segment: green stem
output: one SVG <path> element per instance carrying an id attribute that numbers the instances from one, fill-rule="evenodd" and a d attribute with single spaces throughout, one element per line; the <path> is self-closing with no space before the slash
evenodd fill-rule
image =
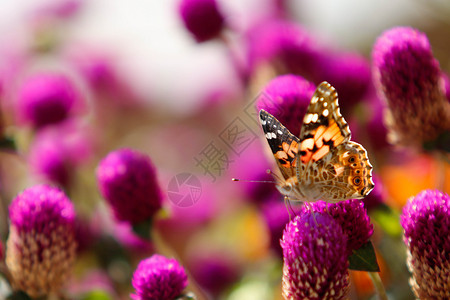
<path id="1" fill-rule="evenodd" d="M 378 272 L 368 272 L 369 275 L 374 285 L 376 291 L 378 295 L 380 300 L 388 300 L 386 292 L 383 284 L 381 280 L 380 276 Z"/>

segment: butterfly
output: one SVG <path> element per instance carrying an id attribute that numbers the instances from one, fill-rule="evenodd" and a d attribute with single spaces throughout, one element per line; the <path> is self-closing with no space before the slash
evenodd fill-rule
<path id="1" fill-rule="evenodd" d="M 369 161 L 367 152 L 363 146 L 350 140 L 351 134 L 349 127 L 339 110 L 337 91 L 328 82 L 323 82 L 316 88 L 301 125 L 300 138 L 296 137 L 273 116 L 264 110 L 260 110 L 260 122 L 266 138 L 276 161 L 282 177 L 278 178 L 277 187 L 280 193 L 292 200 L 298 200 L 304 202 L 314 202 L 320 200 L 333 203 L 349 199 L 361 199 L 368 195 L 374 187 L 372 179 L 372 166 Z"/>

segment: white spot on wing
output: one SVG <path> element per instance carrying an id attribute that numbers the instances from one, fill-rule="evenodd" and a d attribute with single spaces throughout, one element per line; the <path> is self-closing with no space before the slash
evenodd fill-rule
<path id="1" fill-rule="evenodd" d="M 284 133 L 280 130 L 276 131 L 281 135 Z"/>
<path id="2" fill-rule="evenodd" d="M 308 113 L 305 117 L 304 122 L 305 123 L 307 124 L 311 122 L 313 115 L 309 113 L 309 115 Z"/>
<path id="3" fill-rule="evenodd" d="M 317 113 L 314 113 L 312 116 L 311 121 L 313 122 L 317 122 L 318 118 L 319 117 Z"/>
<path id="4" fill-rule="evenodd" d="M 329 113 L 328 109 L 325 109 L 325 111 L 324 109 L 322 113 L 324 117 L 326 117 L 330 114 Z"/>

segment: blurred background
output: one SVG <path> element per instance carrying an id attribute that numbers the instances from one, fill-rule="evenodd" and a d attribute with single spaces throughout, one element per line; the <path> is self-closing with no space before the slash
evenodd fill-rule
<path id="1" fill-rule="evenodd" d="M 355 139 L 365 146 L 373 163 L 377 187 L 366 205 L 375 227 L 373 239 L 386 288 L 393 299 L 411 299 L 405 262 L 405 250 L 397 217 L 408 198 L 427 188 L 438 188 L 450 193 L 450 165 L 431 155 L 393 148 L 387 144 L 380 106 L 370 78 L 371 50 L 378 36 L 384 31 L 395 26 L 412 26 L 427 34 L 436 58 L 445 74 L 450 71 L 450 4 L 446 1 L 379 1 L 372 3 L 350 0 L 337 1 L 237 0 L 217 1 L 225 25 L 216 37 L 200 42 L 186 29 L 179 11 L 180 0 L 154 1 L 74 0 L 4 1 L 0 1 L 0 94 L 3 137 L 14 141 L 17 151 L 5 150 L 0 153 L 0 182 L 2 203 L 0 231 L 2 242 L 7 238 L 7 206 L 19 191 L 36 183 L 47 182 L 63 186 L 75 204 L 79 217 L 79 258 L 68 289 L 74 296 L 100 289 L 111 299 L 127 299 L 131 290 L 130 278 L 138 262 L 156 252 L 179 259 L 189 272 L 189 289 L 202 299 L 281 299 L 281 250 L 278 241 L 289 216 L 281 197 L 272 184 L 231 182 L 234 177 L 246 180 L 272 180 L 265 170 L 275 168 L 256 116 L 255 104 L 265 84 L 284 70 L 259 68 L 254 61 L 258 49 L 266 46 L 255 41 L 263 34 L 256 29 L 278 20 L 288 20 L 303 28 L 322 51 L 343 54 L 357 54 L 369 79 L 360 92 L 360 97 L 346 103 L 345 92 L 341 93 L 340 102 Z M 115 222 L 98 191 L 95 170 L 100 160 L 109 152 L 122 147 L 129 147 L 148 154 L 156 167 L 160 184 L 165 196 L 164 208 L 154 220 L 152 242 L 143 240 L 133 234 L 129 225 Z M 79 101 L 67 121 L 38 130 L 21 117 L 17 98 L 24 80 L 29 76 L 43 71 L 61 73 L 71 79 Z M 351 299 L 369 299 L 375 297 L 370 280 L 363 272 L 352 272 Z M 59 156 L 59 165 L 53 160 Z"/>

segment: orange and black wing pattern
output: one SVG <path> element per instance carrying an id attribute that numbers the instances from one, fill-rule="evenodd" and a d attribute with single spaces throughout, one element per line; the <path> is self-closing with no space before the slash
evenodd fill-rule
<path id="1" fill-rule="evenodd" d="M 282 175 L 285 180 L 294 176 L 296 176 L 296 162 L 298 150 L 299 140 L 297 137 L 290 133 L 288 129 L 281 124 L 274 116 L 264 110 L 260 110 L 260 121 L 266 138 Z"/>

